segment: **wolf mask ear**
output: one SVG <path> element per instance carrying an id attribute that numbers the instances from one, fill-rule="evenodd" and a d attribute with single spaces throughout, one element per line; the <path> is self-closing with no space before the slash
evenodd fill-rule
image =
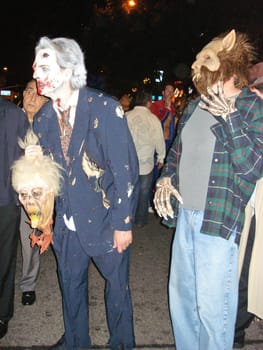
<path id="1" fill-rule="evenodd" d="M 234 29 L 233 29 L 223 38 L 222 45 L 222 49 L 224 49 L 228 51 L 231 51 L 233 48 L 235 44 L 236 40 L 236 33 Z"/>
<path id="2" fill-rule="evenodd" d="M 193 73 L 193 80 L 198 81 L 201 76 L 201 67 L 205 67 L 211 72 L 215 72 L 219 70 L 221 64 L 220 60 L 219 55 L 224 50 L 228 52 L 232 50 L 236 42 L 236 34 L 235 30 L 232 30 L 222 38 L 215 38 L 211 41 L 197 54 L 195 62 L 192 65 Z"/>

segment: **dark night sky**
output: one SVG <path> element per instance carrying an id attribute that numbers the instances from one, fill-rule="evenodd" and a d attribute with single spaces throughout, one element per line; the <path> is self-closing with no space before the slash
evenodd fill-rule
<path id="1" fill-rule="evenodd" d="M 1 1 L 0 22 L 2 48 L 0 56 L 0 68 L 7 66 L 9 70 L 6 76 L 8 84 L 23 84 L 31 78 L 32 72 L 31 66 L 34 58 L 34 48 L 39 38 L 44 34 L 51 37 L 64 36 L 73 38 L 78 41 L 85 53 L 86 61 L 91 80 L 98 76 L 98 72 L 103 71 L 106 78 L 106 87 L 121 86 L 129 85 L 130 81 L 140 81 L 146 76 L 150 76 L 154 69 L 164 69 L 168 76 L 177 79 L 186 72 L 183 68 L 189 68 L 196 54 L 202 46 L 212 39 L 215 35 L 233 28 L 247 32 L 255 43 L 259 51 L 259 61 L 263 56 L 263 0 L 244 1 L 240 0 L 137 0 L 137 8 L 128 14 L 121 6 L 126 1 L 116 0 L 48 0 L 31 5 L 27 2 L 5 4 Z"/>

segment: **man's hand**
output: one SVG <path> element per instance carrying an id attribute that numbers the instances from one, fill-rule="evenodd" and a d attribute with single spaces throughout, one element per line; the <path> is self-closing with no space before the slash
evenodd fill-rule
<path id="1" fill-rule="evenodd" d="M 158 169 L 162 169 L 164 164 L 163 162 L 157 162 L 156 164 Z"/>
<path id="2" fill-rule="evenodd" d="M 181 196 L 177 190 L 173 187 L 171 183 L 171 179 L 168 177 L 164 177 L 166 178 L 163 178 L 157 182 L 156 190 L 154 198 L 154 205 L 157 212 L 160 217 L 164 217 L 167 221 L 167 217 L 173 218 L 174 216 L 173 208 L 172 208 L 170 200 L 173 194 L 182 205 L 183 201 L 183 200 Z"/>
<path id="3" fill-rule="evenodd" d="M 120 253 L 121 253 L 128 248 L 128 247 L 132 242 L 132 231 L 123 231 L 115 230 L 114 233 L 113 239 L 114 241 L 113 248 L 116 248 L 119 254 Z"/>
<path id="4" fill-rule="evenodd" d="M 221 116 L 225 121 L 227 117 L 227 116 L 237 110 L 235 106 L 235 100 L 230 99 L 225 97 L 224 94 L 223 87 L 223 83 L 219 81 L 213 89 L 207 87 L 207 91 L 208 95 L 209 96 L 201 95 L 201 100 L 199 104 L 199 107 L 207 110 L 212 114 L 216 116 Z"/>
<path id="5" fill-rule="evenodd" d="M 43 155 L 42 149 L 40 145 L 30 145 L 25 148 L 25 156 L 28 158 L 35 158 L 42 157 Z"/>

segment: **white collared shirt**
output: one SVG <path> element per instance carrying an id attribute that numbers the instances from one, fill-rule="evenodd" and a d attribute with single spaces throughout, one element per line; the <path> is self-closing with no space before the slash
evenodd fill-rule
<path id="1" fill-rule="evenodd" d="M 59 111 L 63 111 L 68 109 L 69 107 L 70 109 L 70 113 L 69 122 L 73 129 L 74 125 L 76 113 L 76 111 L 78 100 L 79 94 L 79 90 L 74 90 L 67 104 L 65 109 L 63 109 L 58 105 L 57 101 L 55 101 L 53 102 L 53 106 L 56 112 L 59 119 L 61 118 Z"/>

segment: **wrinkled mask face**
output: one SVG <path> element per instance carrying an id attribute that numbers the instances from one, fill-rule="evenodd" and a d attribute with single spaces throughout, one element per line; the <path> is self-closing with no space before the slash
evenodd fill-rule
<path id="1" fill-rule="evenodd" d="M 31 222 L 30 225 L 33 228 L 38 228 L 40 229 L 46 226 L 46 225 L 51 219 L 53 215 L 54 201 L 54 194 L 48 190 L 44 187 L 24 187 L 19 190 L 19 199 L 29 217 Z"/>
<path id="2" fill-rule="evenodd" d="M 207 87 L 211 87 L 220 80 L 224 79 L 222 71 L 221 73 L 221 64 L 219 54 L 221 52 L 224 50 L 227 52 L 232 50 L 234 46 L 236 39 L 236 35 L 234 30 L 233 30 L 225 36 L 221 38 L 215 38 L 209 43 L 197 54 L 196 59 L 192 65 L 192 78 L 195 85 L 197 89 L 200 93 L 206 93 Z"/>
<path id="3" fill-rule="evenodd" d="M 45 192 L 44 188 L 38 187 L 34 188 L 23 188 L 19 193 L 19 199 L 22 204 L 24 207 L 31 221 L 31 224 L 32 228 L 36 228 L 38 225 L 41 215 L 41 210 L 42 204 L 45 198 Z"/>
<path id="4" fill-rule="evenodd" d="M 218 57 L 218 53 L 222 50 L 222 40 L 218 39 L 212 41 L 208 44 L 197 54 L 195 62 L 192 64 L 193 78 L 194 81 L 198 81 L 201 77 L 201 71 L 202 67 L 203 67 L 207 68 L 210 72 L 214 72 L 218 70 L 220 66 L 220 61 Z"/>
<path id="5" fill-rule="evenodd" d="M 38 93 L 41 95 L 44 95 L 48 97 L 52 97 L 57 93 L 55 92 L 62 87 L 64 82 L 69 80 L 70 78 L 69 74 L 64 73 L 69 70 L 63 69 L 58 65 L 56 55 L 54 51 L 50 49 L 41 49 L 37 54 L 34 61 L 33 68 L 34 72 L 33 77 L 37 82 Z"/>

